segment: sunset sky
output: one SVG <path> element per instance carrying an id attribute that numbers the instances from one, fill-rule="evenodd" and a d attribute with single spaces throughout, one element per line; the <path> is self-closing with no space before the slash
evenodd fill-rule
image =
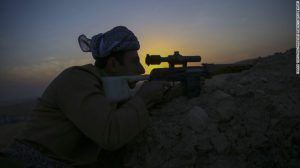
<path id="1" fill-rule="evenodd" d="M 0 8 L 1 29 L 0 48 L 0 100 L 17 99 L 39 96 L 49 83 L 64 69 L 70 66 L 94 63 L 91 54 L 82 52 L 77 42 L 77 38 L 80 34 L 84 34 L 88 37 L 105 32 L 116 26 L 123 25 L 127 27 L 135 33 L 139 40 L 141 45 L 139 52 L 143 65 L 146 53 L 167 56 L 178 50 L 183 55 L 202 55 L 202 62 L 217 63 L 229 63 L 243 59 L 269 55 L 275 52 L 284 51 L 295 46 L 295 1 L 291 0 L 173 0 L 93 0 L 25 0 L 2 0 Z M 151 70 L 145 66 L 147 73 Z"/>

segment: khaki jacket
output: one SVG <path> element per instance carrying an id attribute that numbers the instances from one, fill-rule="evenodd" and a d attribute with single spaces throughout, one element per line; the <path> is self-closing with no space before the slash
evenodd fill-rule
<path id="1" fill-rule="evenodd" d="M 111 103 L 105 98 L 102 87 L 100 77 L 104 75 L 101 70 L 90 64 L 71 67 L 65 70 L 55 78 L 38 100 L 37 104 L 31 115 L 32 119 L 28 124 L 23 133 L 18 139 L 31 141 L 41 145 L 55 154 L 56 157 L 70 161 L 75 165 L 92 163 L 97 161 L 99 153 L 101 149 L 110 150 L 118 149 L 128 142 L 142 130 L 146 126 L 148 119 L 148 112 L 142 99 L 136 96 L 121 105 Z"/>

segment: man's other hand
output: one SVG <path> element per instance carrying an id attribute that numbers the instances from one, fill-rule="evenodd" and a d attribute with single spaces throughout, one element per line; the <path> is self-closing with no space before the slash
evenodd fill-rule
<path id="1" fill-rule="evenodd" d="M 155 104 L 161 102 L 165 93 L 169 88 L 170 87 L 170 83 L 165 81 L 147 81 L 145 82 L 144 82 L 140 89 L 137 93 L 136 95 L 142 98 L 148 107 L 150 107 Z"/>

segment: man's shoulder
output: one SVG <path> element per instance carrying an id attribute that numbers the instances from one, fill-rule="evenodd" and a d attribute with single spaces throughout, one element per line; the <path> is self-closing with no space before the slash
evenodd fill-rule
<path id="1" fill-rule="evenodd" d="M 80 79 L 89 78 L 96 79 L 100 80 L 102 75 L 101 74 L 100 70 L 92 64 L 84 64 L 86 65 L 74 66 L 69 67 L 62 71 L 60 75 L 58 76 L 61 78 L 65 78 Z"/>
<path id="2" fill-rule="evenodd" d="M 72 66 L 67 68 L 62 72 L 68 71 L 66 72 L 79 71 L 77 70 L 82 71 L 94 71 L 94 70 L 96 67 L 92 64 L 84 64 L 86 65 L 82 65 Z"/>
<path id="3" fill-rule="evenodd" d="M 87 64 L 78 66 L 72 66 L 67 68 L 62 72 L 65 73 L 63 72 L 69 73 L 84 73 L 82 74 L 86 73 L 95 74 L 93 75 L 101 76 L 100 70 L 92 64 Z"/>

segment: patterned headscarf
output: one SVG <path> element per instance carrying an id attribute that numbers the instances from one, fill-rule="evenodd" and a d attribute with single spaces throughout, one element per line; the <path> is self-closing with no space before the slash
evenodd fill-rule
<path id="1" fill-rule="evenodd" d="M 92 39 L 89 39 L 83 34 L 78 37 L 78 41 L 81 49 L 84 52 L 92 52 L 94 59 L 107 57 L 109 55 L 114 52 L 124 51 L 129 50 L 138 50 L 140 47 L 137 37 L 133 34 L 134 33 L 124 26 L 118 26 L 104 33 L 101 33 L 92 37 Z"/>

